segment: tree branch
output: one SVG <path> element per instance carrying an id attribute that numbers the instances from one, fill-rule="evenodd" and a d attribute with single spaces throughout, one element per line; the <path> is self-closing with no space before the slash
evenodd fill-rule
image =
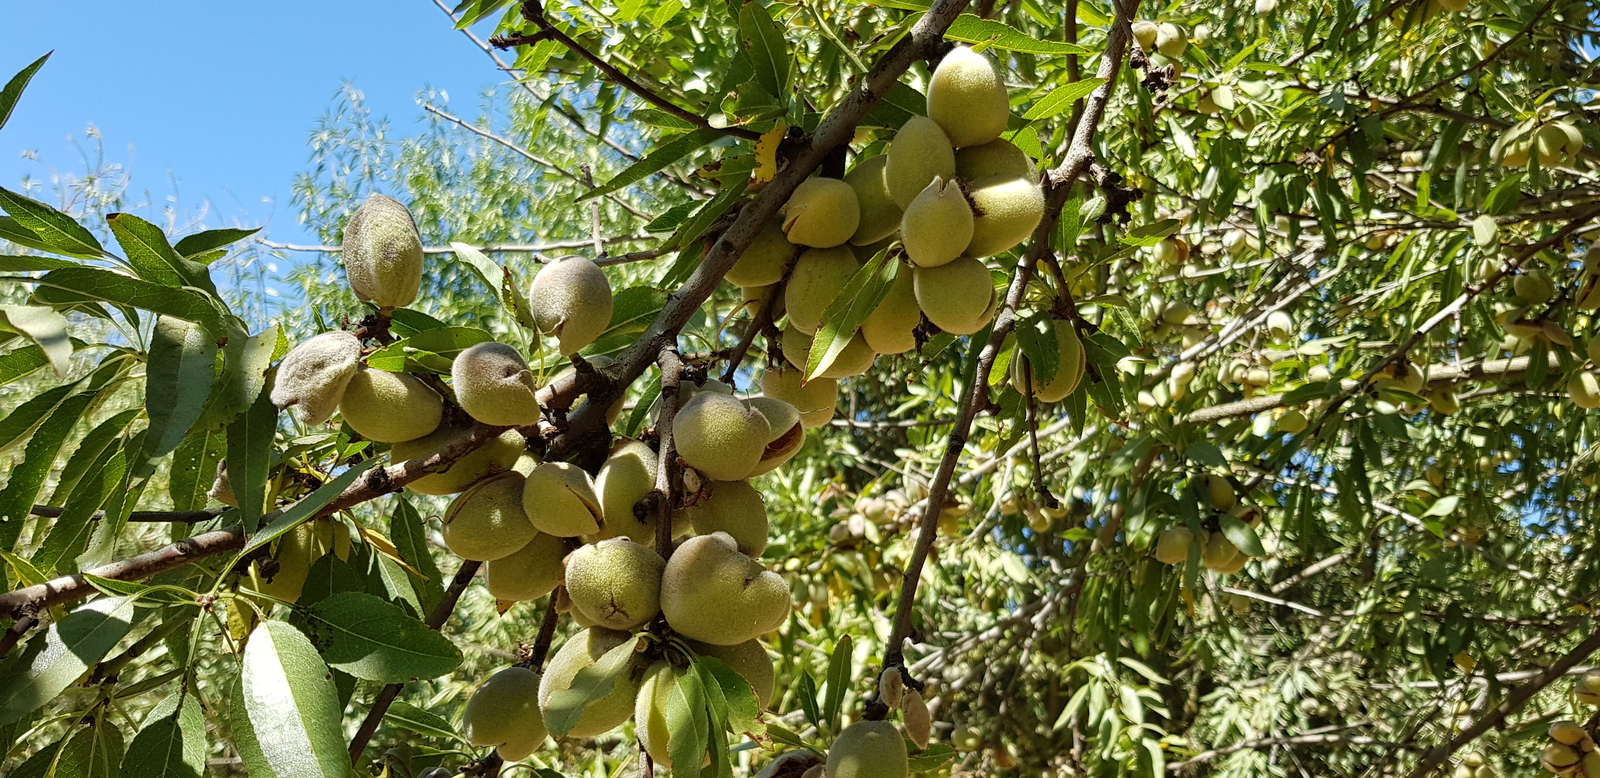
<path id="1" fill-rule="evenodd" d="M 1430 387 L 1448 385 L 1465 381 L 1487 381 L 1514 380 L 1527 372 L 1531 357 L 1524 356 L 1510 359 L 1483 360 L 1433 366 L 1426 369 L 1426 385 Z M 1192 425 L 1203 425 L 1229 418 L 1255 414 L 1283 406 L 1286 394 L 1278 393 L 1199 409 L 1181 418 L 1178 423 Z M 1341 391 L 1353 393 L 1363 385 L 1361 381 L 1346 379 L 1341 382 Z M 1556 353 L 1547 353 L 1550 369 L 1559 370 L 1560 364 Z"/>
<path id="2" fill-rule="evenodd" d="M 132 511 L 127 520 L 131 523 L 184 523 L 193 524 L 211 520 L 221 515 L 227 509 L 214 508 L 189 511 Z M 41 505 L 34 505 L 30 511 L 32 515 L 45 518 L 57 518 L 62 515 L 64 508 Z M 105 515 L 104 511 L 95 511 L 90 520 L 98 521 L 104 519 Z"/>
<path id="3" fill-rule="evenodd" d="M 592 64 L 614 82 L 660 109 L 697 127 L 748 140 L 760 139 L 760 133 L 739 127 L 715 127 L 704 117 L 679 106 L 639 83 L 568 36 L 546 18 L 541 4 L 535 0 L 522 3 L 521 11 L 524 18 L 540 29 L 535 33 L 507 37 L 497 36 L 490 38 L 490 44 L 501 49 L 535 43 L 544 39 L 554 40 Z"/>
<path id="4" fill-rule="evenodd" d="M 1540 691 L 1566 675 L 1569 670 L 1600 648 L 1600 632 L 1595 632 L 1570 651 L 1542 670 L 1525 684 L 1511 691 L 1499 705 L 1464 729 L 1448 742 L 1436 747 L 1425 754 L 1415 769 L 1407 774 L 1407 778 L 1423 778 L 1445 764 L 1451 755 L 1489 730 L 1498 726 L 1511 714 L 1518 710 Z"/>
<path id="5" fill-rule="evenodd" d="M 599 396 L 572 418 L 568 429 L 552 445 L 552 450 L 565 451 L 593 434 L 604 424 L 604 409 L 657 359 L 662 347 L 672 339 L 708 299 L 732 265 L 789 198 L 795 188 L 837 148 L 851 141 L 859 124 L 910 65 L 931 55 L 942 42 L 944 31 L 966 7 L 968 0 L 936 0 L 927 13 L 851 87 L 845 97 L 821 120 L 812 136 L 797 143 L 792 159 L 756 197 L 744 205 L 730 226 L 717 238 L 695 270 L 679 289 L 670 294 L 661 312 L 643 334 L 618 357 L 615 365 L 605 371 L 610 386 L 598 390 Z"/>
<path id="6" fill-rule="evenodd" d="M 654 496 L 655 514 L 652 518 L 654 523 L 656 552 L 665 560 L 672 554 L 672 516 L 675 505 L 675 483 L 678 472 L 673 431 L 684 365 L 675 346 L 669 344 L 661 349 L 658 361 L 662 373 L 659 410 L 656 428 L 659 441 L 658 470 Z"/>
<path id="7" fill-rule="evenodd" d="M 313 513 L 307 520 L 325 517 L 383 495 L 399 491 L 404 486 L 436 470 L 447 466 L 501 434 L 507 428 L 476 425 L 470 431 L 431 455 L 383 468 L 374 468 L 321 509 Z M 238 529 L 207 532 L 146 553 L 89 570 L 88 574 L 103 578 L 128 581 L 143 579 L 209 557 L 244 548 L 245 537 Z M 0 595 L 0 618 L 17 619 L 23 616 L 36 616 L 45 608 L 93 595 L 96 590 L 81 574 L 58 578 Z M 263 525 L 286 510 L 281 507 L 265 518 Z"/>
<path id="8" fill-rule="evenodd" d="M 352 740 L 349 749 L 351 764 L 357 764 L 381 721 L 401 690 L 404 684 L 387 684 L 376 697 L 373 706 Z M 429 628 L 438 631 L 448 620 L 463 593 L 476 575 L 483 563 L 475 561 L 464 561 L 440 601 L 430 614 L 426 622 Z"/>
<path id="9" fill-rule="evenodd" d="M 945 453 L 935 473 L 919 521 L 917 540 L 903 579 L 883 667 L 904 666 L 903 643 L 911 634 L 913 609 L 922 571 L 937 532 L 937 523 L 969 431 L 979 411 L 988 405 L 987 381 L 1006 335 L 1010 332 L 1035 264 L 1050 250 L 1051 238 L 1073 183 L 1087 170 L 1093 158 L 1092 142 L 1116 82 L 1131 36 L 1131 22 L 1140 0 L 1119 1 L 1098 75 L 1105 80 L 1086 101 L 1084 113 L 1062 165 L 1046 174 L 1047 210 L 1016 270 L 1003 305 L 970 378 Z M 867 706 L 865 718 L 882 720 L 889 710 L 876 700 Z"/>

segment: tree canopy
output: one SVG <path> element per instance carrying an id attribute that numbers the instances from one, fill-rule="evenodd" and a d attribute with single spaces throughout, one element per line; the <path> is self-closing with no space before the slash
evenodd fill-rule
<path id="1" fill-rule="evenodd" d="M 442 14 L 498 81 L 467 108 L 424 90 L 421 133 L 398 138 L 349 86 L 309 135 L 311 163 L 293 179 L 296 204 L 320 246 L 285 246 L 254 230 L 157 224 L 133 215 L 114 184 L 56 193 L 0 187 L 0 572 L 0 774 L 19 776 L 769 776 L 1397 775 L 1600 774 L 1596 607 L 1600 575 L 1595 446 L 1600 301 L 1593 7 L 1559 0 L 1391 0 L 1380 3 L 928 0 L 554 3 L 466 0 Z M 262 257 L 287 259 L 296 300 L 268 306 L 258 285 Z M 2 131 L 47 54 L 0 88 Z"/>

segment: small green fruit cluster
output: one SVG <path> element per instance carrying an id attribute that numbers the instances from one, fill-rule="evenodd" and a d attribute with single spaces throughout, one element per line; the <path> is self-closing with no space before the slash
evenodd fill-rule
<path id="1" fill-rule="evenodd" d="M 1491 156 L 1503 166 L 1509 168 L 1522 168 L 1535 158 L 1541 167 L 1547 169 L 1569 163 L 1584 151 L 1585 143 L 1582 133 L 1574 124 L 1560 119 L 1541 121 L 1536 117 L 1513 126 L 1502 134 L 1491 147 Z"/>
<path id="2" fill-rule="evenodd" d="M 1541 753 L 1541 766 L 1553 774 L 1567 778 L 1600 778 L 1600 752 L 1594 739 L 1584 726 L 1572 721 L 1562 720 L 1551 724 L 1547 732 L 1552 742 Z M 1486 774 L 1493 778 L 1494 772 L 1483 765 L 1480 757 L 1477 765 L 1471 765 L 1465 757 L 1455 773 L 1460 776 L 1464 767 L 1471 767 L 1470 778 Z"/>

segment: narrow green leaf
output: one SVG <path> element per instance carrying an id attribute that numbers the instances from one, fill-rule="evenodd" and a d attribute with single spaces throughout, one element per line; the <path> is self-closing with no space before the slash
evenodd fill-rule
<path id="1" fill-rule="evenodd" d="M 593 664 L 580 670 L 574 677 L 568 688 L 554 691 L 543 708 L 545 723 L 551 735 L 559 739 L 569 733 L 578 721 L 584 710 L 591 702 L 601 700 L 611 693 L 616 678 L 628 669 L 635 650 L 635 641 L 627 640 L 613 648 Z"/>
<path id="2" fill-rule="evenodd" d="M 358 478 L 371 468 L 382 463 L 381 459 L 374 458 L 348 468 L 344 473 L 324 484 L 286 510 L 270 523 L 255 534 L 240 554 L 240 558 L 276 539 L 310 517 L 329 503 Z"/>
<path id="3" fill-rule="evenodd" d="M 169 474 L 168 492 L 174 511 L 198 510 L 205 508 L 208 501 L 208 493 L 215 480 L 217 465 L 226 455 L 226 436 L 224 432 L 197 428 L 177 446 L 174 452 Z"/>
<path id="4" fill-rule="evenodd" d="M 807 718 L 813 725 L 821 727 L 825 721 L 817 700 L 817 687 L 814 679 L 808 671 L 802 671 L 797 684 L 797 695 L 799 703 Z"/>
<path id="5" fill-rule="evenodd" d="M 1091 53 L 1090 49 L 1074 44 L 1052 41 L 1044 41 L 1033 38 L 1012 27 L 997 21 L 983 19 L 973 14 L 963 13 L 952 23 L 945 35 L 946 39 L 974 43 L 987 42 L 994 48 L 1033 54 L 1056 55 L 1082 55 Z"/>
<path id="6" fill-rule="evenodd" d="M 711 657 L 701 656 L 696 659 L 696 665 L 702 672 L 708 688 L 714 683 L 718 687 L 727 707 L 727 722 L 733 733 L 748 733 L 755 736 L 763 734 L 765 728 L 760 719 L 761 706 L 749 681 L 721 661 Z"/>
<path id="7" fill-rule="evenodd" d="M 78 263 L 70 260 L 41 256 L 0 255 L 0 272 L 11 273 L 47 271 L 82 266 Z"/>
<path id="8" fill-rule="evenodd" d="M 456 258 L 473 270 L 479 277 L 498 297 L 502 306 L 514 320 L 530 331 L 537 330 L 527 303 L 510 268 L 496 263 L 474 247 L 464 243 L 451 242 Z"/>
<path id="9" fill-rule="evenodd" d="M 179 319 L 159 317 L 152 333 L 147 372 L 146 407 L 149 423 L 142 456 L 146 461 L 138 470 L 147 475 L 158 460 L 177 448 L 203 413 L 214 376 L 218 349 L 214 338 L 199 327 Z"/>
<path id="10" fill-rule="evenodd" d="M 100 718 L 91 726 L 78 728 L 62 741 L 39 751 L 25 763 L 9 774 L 9 778 L 115 778 L 124 750 L 121 732 L 105 718 Z"/>
<path id="11" fill-rule="evenodd" d="M 0 724 L 8 724 L 37 709 L 59 695 L 105 657 L 127 633 L 134 621 L 135 609 L 131 600 L 120 598 L 101 598 L 82 606 L 48 628 L 45 634 L 31 642 L 28 651 L 0 668 Z"/>
<path id="12" fill-rule="evenodd" d="M 13 76 L 0 91 L 0 127 L 4 126 L 8 121 L 24 90 L 34 75 L 44 64 L 53 52 L 48 52 Z"/>
<path id="13" fill-rule="evenodd" d="M 170 316 L 203 325 L 215 338 L 228 336 L 226 314 L 202 293 L 193 290 L 170 287 L 97 268 L 80 267 L 55 270 L 39 279 L 35 297 L 53 305 L 77 303 L 96 300 Z"/>
<path id="14" fill-rule="evenodd" d="M 96 390 L 87 390 L 66 396 L 49 408 L 49 414 L 30 439 L 21 461 L 14 466 L 4 489 L 0 491 L 0 548 L 11 549 L 19 536 L 22 525 L 27 519 L 46 479 L 55 465 L 56 458 L 65 441 L 99 396 Z M 73 384 L 59 389 L 76 389 L 84 384 Z M 21 408 L 11 415 L 22 413 Z"/>
<path id="15" fill-rule="evenodd" d="M 217 250 L 257 233 L 259 229 L 220 228 L 192 234 L 181 238 L 173 248 L 179 255 L 191 259 L 199 255 Z"/>
<path id="16" fill-rule="evenodd" d="M 200 778 L 204 775 L 207 747 L 205 735 L 206 729 L 204 713 L 192 693 L 182 695 L 181 709 L 178 694 L 168 697 L 157 705 L 129 746 L 120 774 L 122 778 Z"/>
<path id="17" fill-rule="evenodd" d="M 653 174 L 682 159 L 698 149 L 721 137 L 716 130 L 704 129 L 671 138 L 604 184 L 580 196 L 576 201 L 581 202 L 620 190 Z"/>
<path id="18" fill-rule="evenodd" d="M 52 250 L 73 256 L 86 257 L 100 257 L 106 254 L 92 233 L 67 215 L 43 203 L 0 186 L 0 206 L 22 227 L 35 236 Z"/>
<path id="19" fill-rule="evenodd" d="M 308 614 L 312 621 L 316 647 L 329 665 L 361 679 L 385 683 L 403 683 L 409 680 L 437 678 L 453 671 L 461 663 L 461 653 L 450 640 L 393 604 L 373 595 L 361 592 L 344 592 L 332 596 L 311 607 Z"/>
<path id="20" fill-rule="evenodd" d="M 434 561 L 428 545 L 427 528 L 422 516 L 409 501 L 402 496 L 397 498 L 390 516 L 389 533 L 401 559 L 416 572 L 409 573 L 423 613 L 430 613 L 443 596 L 442 576 Z"/>
<path id="21" fill-rule="evenodd" d="M 146 280 L 167 286 L 196 288 L 215 298 L 217 292 L 206 267 L 183 257 L 170 246 L 164 233 L 159 227 L 136 216 L 124 213 L 113 213 L 106 217 L 113 234 L 137 273 Z"/>
<path id="22" fill-rule="evenodd" d="M 385 718 L 386 722 L 411 732 L 425 736 L 438 738 L 459 743 L 465 741 L 450 723 L 442 717 L 404 701 L 395 701 Z"/>
<path id="23" fill-rule="evenodd" d="M 215 381 L 204 412 L 195 429 L 221 430 L 237 416 L 253 405 L 265 387 L 267 374 L 282 336 L 282 330 L 276 325 L 252 337 L 242 330 L 233 330 L 222 347 L 223 365 L 222 379 Z"/>
<path id="24" fill-rule="evenodd" d="M 92 529 L 93 514 L 104 506 L 114 493 L 121 490 L 127 470 L 127 457 L 121 446 L 115 446 L 106 451 L 103 456 L 80 480 L 66 501 L 61 515 L 51 522 L 49 533 L 31 558 L 32 563 L 41 569 L 54 569 L 62 573 L 74 572 L 73 560 L 87 547 Z"/>
<path id="25" fill-rule="evenodd" d="M 1023 116 L 1026 121 L 1051 118 L 1070 111 L 1074 103 L 1086 97 L 1106 81 L 1102 78 L 1094 77 L 1081 80 L 1056 88 L 1033 105 Z"/>
<path id="26" fill-rule="evenodd" d="M 264 392 L 247 411 L 236 418 L 227 428 L 227 466 L 229 481 L 236 497 L 241 518 L 246 531 L 253 531 L 258 525 L 263 514 L 268 471 L 277 422 L 277 409 Z"/>
<path id="27" fill-rule="evenodd" d="M 16 332 L 33 341 L 46 355 L 58 378 L 66 378 L 73 347 L 66 330 L 67 322 L 66 318 L 51 308 L 39 306 L 0 305 L 0 330 Z"/>
<path id="28" fill-rule="evenodd" d="M 1119 239 L 1124 245 L 1141 247 L 1152 246 L 1169 236 L 1177 232 L 1181 225 L 1176 219 L 1165 219 L 1154 223 L 1143 225 L 1130 231 Z"/>
<path id="29" fill-rule="evenodd" d="M 742 49 L 754 67 L 756 80 L 769 94 L 781 100 L 786 100 L 789 95 L 790 57 L 784 36 L 773 20 L 767 8 L 758 2 L 747 2 L 739 9 L 739 24 Z"/>
<path id="30" fill-rule="evenodd" d="M 840 731 L 840 722 L 839 717 L 846 692 L 850 685 L 853 674 L 853 665 L 852 661 L 853 641 L 849 635 L 843 635 L 838 639 L 829 661 L 826 684 L 827 688 L 822 716 L 834 733 Z"/>
<path id="31" fill-rule="evenodd" d="M 0 354 L 0 386 L 24 378 L 51 363 L 42 349 L 35 345 L 30 345 Z"/>
<path id="32" fill-rule="evenodd" d="M 1038 311 L 1018 323 L 1015 330 L 1020 350 L 1027 359 L 1035 382 L 1044 383 L 1054 380 L 1057 370 L 1060 356 L 1055 323 L 1048 311 Z M 1019 392 L 1025 391 L 1025 386 L 1016 386 Z"/>
<path id="33" fill-rule="evenodd" d="M 857 271 L 825 310 L 822 325 L 815 334 L 807 361 L 806 378 L 812 380 L 827 370 L 853 339 L 857 330 L 884 298 L 901 268 L 900 263 L 889 259 L 889 251 L 886 247 L 869 262 Z"/>
<path id="34" fill-rule="evenodd" d="M 705 692 L 696 673 L 679 673 L 675 670 L 668 670 L 668 675 L 660 679 L 657 683 L 668 682 L 669 676 L 673 685 L 667 695 L 666 718 L 668 730 L 672 736 L 668 745 L 673 764 L 673 778 L 700 778 L 704 758 L 708 748 L 709 722 L 707 714 Z"/>
<path id="35" fill-rule="evenodd" d="M 1250 525 L 1231 515 L 1222 515 L 1220 522 L 1220 527 L 1225 537 L 1242 552 L 1254 557 L 1264 556 L 1265 552 L 1255 531 Z"/>
<path id="36" fill-rule="evenodd" d="M 912 755 L 908 759 L 908 771 L 912 773 L 924 773 L 936 770 L 954 759 L 957 754 L 950 745 L 942 743 L 932 744 L 922 752 Z"/>
<path id="37" fill-rule="evenodd" d="M 326 666 L 304 634 L 282 621 L 264 621 L 253 630 L 243 653 L 240 694 L 243 711 L 265 773 L 279 776 L 341 778 L 352 775 L 349 757 L 345 747 L 340 706 Z M 252 777 L 258 770 L 247 748 L 240 749 Z"/>

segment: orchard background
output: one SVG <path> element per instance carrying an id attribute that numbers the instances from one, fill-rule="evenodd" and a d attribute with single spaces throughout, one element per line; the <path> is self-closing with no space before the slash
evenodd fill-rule
<path id="1" fill-rule="evenodd" d="M 573 404 L 623 402 L 612 433 L 660 441 L 656 417 L 675 384 L 722 378 L 747 397 L 778 359 L 773 310 L 720 279 L 808 175 L 841 176 L 922 113 L 931 70 L 956 42 L 982 51 L 1004 75 L 1013 109 L 1005 137 L 1032 158 L 1047 208 L 1031 239 L 988 261 L 999 304 L 991 324 L 961 338 L 921 328 L 918 347 L 841 381 L 836 414 L 783 467 L 756 479 L 772 524 L 762 562 L 789 584 L 793 611 L 766 643 L 778 674 L 763 714 L 744 716 L 736 690 L 695 700 L 710 765 L 672 774 L 754 775 L 790 749 L 825 753 L 848 722 L 886 716 L 877 684 L 883 668 L 903 668 L 932 713 L 931 743 L 910 749 L 910 770 L 931 775 L 1527 775 L 1568 764 L 1545 732 L 1563 718 L 1594 731 L 1597 694 L 1581 680 L 1600 644 L 1592 614 L 1597 588 L 1592 322 L 1599 265 L 1584 262 L 1597 226 L 1594 8 L 1565 0 L 1198 3 L 882 2 L 537 4 L 468 0 L 449 13 L 457 26 L 498 18 L 497 38 L 469 40 L 516 80 L 470 117 L 429 101 L 426 133 L 396 142 L 348 92 L 311 136 L 312 165 L 294 184 L 301 215 L 325 244 L 294 271 L 304 299 L 285 309 L 261 298 L 260 259 L 293 250 L 246 229 L 188 232 L 128 215 L 114 177 L 56 193 L 0 191 L 0 409 L 0 558 L 9 594 L 0 594 L 0 770 L 11 776 L 272 775 L 309 752 L 314 775 L 650 775 L 631 723 L 594 738 L 553 740 L 515 765 L 464 741 L 461 710 L 481 679 L 517 661 L 537 667 L 578 628 L 550 596 L 504 608 L 440 540 L 447 499 L 397 489 L 501 433 L 483 425 L 444 451 L 402 464 L 343 424 L 305 426 L 267 401 L 271 364 L 317 332 L 348 328 L 400 370 L 446 377 L 457 350 L 483 340 L 517 343 L 540 376 L 546 419 L 524 428 L 534 450 L 596 470 L 610 438 Z M 374 192 L 408 205 L 426 247 L 423 291 L 389 322 L 355 297 L 339 264 L 348 217 Z M 572 253 L 605 267 L 616 309 L 579 370 L 527 325 L 522 297 L 541 267 Z M 350 536 L 347 555 L 325 555 L 293 606 L 258 590 L 273 539 L 306 520 Z M 1061 403 L 1028 402 L 1011 380 L 1013 361 L 1054 362 L 1056 319 L 1082 336 L 1084 377 Z M 358 623 L 361 656 L 299 651 L 293 636 Z M 1172 529 L 1224 538 L 1251 558 L 1207 559 L 1198 546 L 1157 547 Z M 225 457 L 233 490 L 271 500 L 233 509 L 206 496 Z M 0 125 L 18 110 L 41 57 L 0 89 Z M 285 705 L 243 712 L 238 681 L 249 679 Z M 161 322 L 185 322 L 206 336 L 175 350 Z M 826 314 L 835 331 L 861 323 L 848 298 Z M 676 464 L 652 510 L 686 497 Z M 869 273 L 851 291 L 865 300 L 884 291 Z"/>

